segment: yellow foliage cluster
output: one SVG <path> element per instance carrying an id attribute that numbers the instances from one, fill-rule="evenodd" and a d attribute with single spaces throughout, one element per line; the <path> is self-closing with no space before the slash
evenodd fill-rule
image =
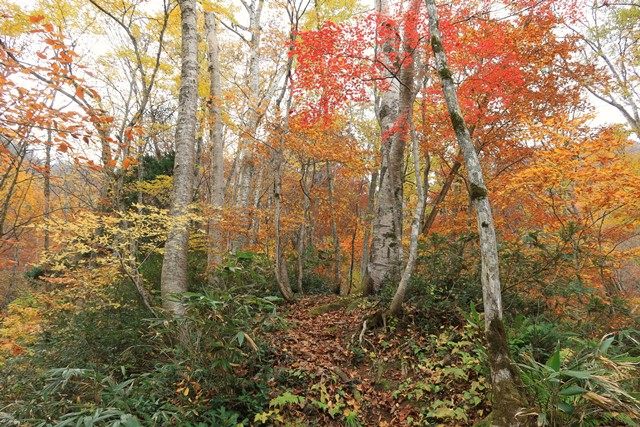
<path id="1" fill-rule="evenodd" d="M 14 300 L 8 307 L 5 314 L 0 319 L 0 367 L 6 358 L 27 352 L 26 347 L 35 342 L 42 329 L 43 318 L 39 302 L 35 297 L 30 296 L 26 296 Z"/>

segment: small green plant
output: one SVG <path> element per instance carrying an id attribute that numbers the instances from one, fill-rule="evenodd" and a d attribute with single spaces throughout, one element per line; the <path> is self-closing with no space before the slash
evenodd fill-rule
<path id="1" fill-rule="evenodd" d="M 269 410 L 261 412 L 255 415 L 254 422 L 261 424 L 265 424 L 269 422 L 277 422 L 284 423 L 284 418 L 282 411 L 285 407 L 292 406 L 297 406 L 301 408 L 305 405 L 305 397 L 294 394 L 289 391 L 285 391 L 285 392 L 270 400 L 269 405 Z"/>

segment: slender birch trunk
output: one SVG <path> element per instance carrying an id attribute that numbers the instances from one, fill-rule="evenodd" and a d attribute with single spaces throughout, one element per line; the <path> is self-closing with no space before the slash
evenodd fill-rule
<path id="1" fill-rule="evenodd" d="M 300 227 L 296 244 L 297 258 L 297 272 L 296 289 L 299 293 L 303 293 L 304 267 L 304 261 L 305 243 L 304 239 L 306 238 L 305 233 L 305 226 L 303 223 Z"/>
<path id="2" fill-rule="evenodd" d="M 480 246 L 482 270 L 481 278 L 483 294 L 486 339 L 488 343 L 488 355 L 491 372 L 493 403 L 493 410 L 490 424 L 497 426 L 517 426 L 526 423 L 518 416 L 526 404 L 519 386 L 521 384 L 519 375 L 510 359 L 503 320 L 499 266 L 495 227 L 480 162 L 459 105 L 455 84 L 448 66 L 438 22 L 435 0 L 426 0 L 431 38 L 431 43 L 447 106 L 453 127 L 463 155 L 470 185 L 470 198 L 476 213 L 478 231 L 480 238 Z"/>
<path id="3" fill-rule="evenodd" d="M 366 214 L 363 221 L 364 225 L 361 265 L 360 267 L 361 279 L 363 287 L 363 291 L 368 294 L 372 291 L 367 289 L 368 265 L 370 254 L 370 244 L 371 222 L 374 210 L 376 190 L 378 178 L 378 170 L 375 170 L 372 174 L 369 185 L 366 210 Z"/>
<path id="4" fill-rule="evenodd" d="M 169 230 L 164 255 L 161 278 L 161 292 L 164 308 L 177 318 L 185 315 L 185 307 L 174 295 L 188 290 L 187 275 L 187 265 L 189 226 L 186 216 L 193 196 L 193 183 L 196 130 L 197 88 L 198 67 L 197 58 L 197 45 L 196 0 L 180 0 L 182 35 L 181 59 L 182 63 L 175 148 L 175 159 L 172 200 L 170 214 L 172 221 Z"/>
<path id="5" fill-rule="evenodd" d="M 331 223 L 334 265 L 333 268 L 333 279 L 336 293 L 342 295 L 346 294 L 346 289 L 342 283 L 341 270 L 341 262 L 342 264 L 336 217 L 335 216 L 335 207 L 334 192 L 333 173 L 329 163 L 327 160 L 326 164 L 328 199 L 329 205 L 331 212 Z"/>
<path id="6" fill-rule="evenodd" d="M 260 165 L 255 181 L 254 187 L 254 191 L 252 205 L 252 217 L 250 233 L 250 240 L 251 244 L 257 244 L 260 226 L 260 219 L 257 214 L 260 203 L 263 182 L 264 172 L 264 166 Z"/>
<path id="7" fill-rule="evenodd" d="M 281 225 L 282 206 L 281 197 L 282 171 L 284 161 L 283 157 L 282 148 L 276 149 L 275 158 L 274 189 L 273 193 L 274 199 L 274 217 L 275 239 L 275 264 L 276 280 L 282 295 L 288 301 L 293 301 L 293 293 L 290 287 L 286 263 L 283 252 Z"/>
<path id="8" fill-rule="evenodd" d="M 416 264 L 417 256 L 418 243 L 425 211 L 426 203 L 426 195 L 428 191 L 428 185 L 429 163 L 425 163 L 425 169 L 423 177 L 420 172 L 420 168 L 419 145 L 417 136 L 413 134 L 412 141 L 412 154 L 415 173 L 415 181 L 417 197 L 418 199 L 414 210 L 410 234 L 410 241 L 407 261 L 404 269 L 402 273 L 400 281 L 390 305 L 389 312 L 393 315 L 399 314 L 405 297 L 408 286 Z"/>
<path id="9" fill-rule="evenodd" d="M 306 235 L 309 222 L 311 201 L 307 184 L 307 174 L 309 167 L 309 162 L 302 162 L 300 184 L 303 195 L 303 222 L 300 227 L 298 235 L 297 248 L 298 257 L 297 258 L 297 292 L 303 293 L 304 265 L 307 235 Z"/>
<path id="10" fill-rule="evenodd" d="M 353 287 L 354 276 L 355 262 L 355 244 L 357 236 L 358 228 L 358 221 L 356 220 L 354 223 L 354 227 L 352 233 L 350 247 L 349 275 L 349 279 L 346 285 L 346 289 L 345 294 L 350 295 L 352 291 Z M 355 215 L 356 219 L 360 216 L 358 203 L 356 201 L 355 208 Z"/>
<path id="11" fill-rule="evenodd" d="M 282 203 L 281 198 L 282 172 L 284 164 L 284 157 L 283 148 L 286 133 L 289 131 L 289 121 L 292 98 L 292 92 L 288 91 L 282 123 L 277 147 L 273 149 L 273 154 L 275 165 L 273 198 L 274 202 L 275 255 L 275 270 L 278 287 L 285 300 L 292 301 L 294 297 L 290 284 L 287 269 L 286 260 L 283 253 L 281 226 Z M 290 54 L 287 61 L 285 76 L 285 80 L 275 104 L 276 108 L 276 117 L 280 117 L 281 104 L 291 80 L 291 72 L 293 64 L 293 58 Z M 291 41 L 293 41 L 294 33 L 294 22 L 290 21 L 291 26 L 289 36 Z M 291 20 L 294 15 L 290 15 Z M 292 49 L 292 43 L 289 49 Z"/>
<path id="12" fill-rule="evenodd" d="M 259 105 L 260 49 L 262 32 L 261 25 L 261 18 L 264 0 L 253 0 L 251 4 L 243 3 L 249 15 L 249 57 L 247 67 L 247 76 L 246 80 L 248 95 L 247 104 L 248 108 L 245 134 L 240 143 L 240 161 L 238 173 L 238 188 L 235 200 L 236 206 L 246 211 L 250 204 L 251 186 L 254 179 L 255 163 L 253 148 L 255 144 L 254 140 L 260 121 Z M 245 236 L 237 236 L 232 242 L 232 250 L 238 250 L 248 242 Z M 247 224 L 247 232 L 251 230 L 253 220 Z"/>
<path id="13" fill-rule="evenodd" d="M 217 34 L 217 24 L 215 14 L 211 12 L 205 12 L 205 26 L 207 46 L 208 70 L 210 78 L 209 123 L 209 132 L 211 148 L 211 153 L 209 193 L 209 203 L 215 216 L 219 218 L 224 201 L 224 150 L 222 117 L 221 112 L 222 92 L 219 59 L 219 46 Z M 219 220 L 209 217 L 208 222 L 208 239 L 207 256 L 209 269 L 221 263 L 223 250 L 223 237 L 219 225 Z"/>
<path id="14" fill-rule="evenodd" d="M 317 180 L 316 162 L 312 160 L 311 165 L 311 172 L 309 180 L 309 184 L 307 187 L 308 200 L 309 204 L 308 209 L 308 218 L 306 236 L 306 248 L 315 248 L 314 240 L 315 234 L 316 217 L 313 214 L 315 202 L 311 197 L 312 192 Z"/>
<path id="15" fill-rule="evenodd" d="M 44 184 L 43 191 L 44 199 L 43 212 L 45 221 L 44 234 L 44 251 L 48 253 L 50 246 L 50 239 L 49 224 L 51 208 L 51 185 L 50 181 L 51 177 L 51 156 L 52 134 L 51 128 L 47 132 L 47 143 L 45 147 L 45 163 Z"/>

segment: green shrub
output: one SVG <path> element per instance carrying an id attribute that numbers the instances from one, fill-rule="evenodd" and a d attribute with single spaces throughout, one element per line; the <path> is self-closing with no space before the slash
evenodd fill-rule
<path id="1" fill-rule="evenodd" d="M 140 303 L 135 288 L 127 281 L 117 281 L 100 295 L 69 302 L 73 308 L 56 309 L 48 313 L 46 327 L 28 353 L 10 359 L 0 370 L 0 411 L 25 424 L 93 425 L 152 426 L 175 425 L 195 426 L 248 424 L 248 419 L 265 408 L 269 401 L 267 382 L 271 377 L 272 353 L 261 337 L 263 331 L 279 327 L 282 322 L 276 313 L 280 297 L 269 296 L 266 259 L 261 256 L 237 255 L 220 274 L 230 282 L 218 287 L 210 287 L 204 280 L 203 254 L 191 253 L 189 260 L 193 274 L 190 285 L 197 290 L 181 296 L 187 306 L 187 318 L 181 322 L 153 317 Z M 161 264 L 160 259 L 151 255 L 143 265 L 143 277 L 157 290 Z"/>
<path id="2" fill-rule="evenodd" d="M 275 277 L 275 272 L 272 262 L 265 254 L 246 251 L 236 251 L 238 252 L 228 254 L 215 273 L 217 279 L 221 286 L 229 288 L 239 288 L 250 289 L 254 292 L 259 292 L 265 295 L 278 293 Z"/>
<path id="3" fill-rule="evenodd" d="M 524 351 L 528 352 L 536 361 L 542 362 L 548 359 L 558 347 L 567 345 L 569 339 L 576 335 L 562 330 L 563 325 L 558 323 L 551 322 L 542 317 L 531 318 L 523 316 L 518 316 L 509 322 L 509 345 L 513 354 L 518 354 Z"/>
<path id="4" fill-rule="evenodd" d="M 544 364 L 537 361 L 529 354 L 523 354 L 520 364 L 523 381 L 534 398 L 536 406 L 534 410 L 538 415 L 538 426 L 566 426 L 570 425 L 593 426 L 618 424 L 636 426 L 640 418 L 640 403 L 638 394 L 640 357 L 630 355 L 629 351 L 638 346 L 638 331 L 625 331 L 620 333 L 607 335 L 598 344 L 576 340 L 574 347 L 558 348 Z M 630 340 L 636 344 L 632 347 L 627 346 Z"/>

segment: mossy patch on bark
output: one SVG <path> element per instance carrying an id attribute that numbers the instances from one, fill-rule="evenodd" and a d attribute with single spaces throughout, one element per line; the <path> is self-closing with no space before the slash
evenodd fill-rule
<path id="1" fill-rule="evenodd" d="M 483 187 L 476 184 L 472 182 L 471 184 L 470 182 L 470 194 L 471 200 L 476 200 L 484 198 L 487 196 L 487 192 L 486 188 Z"/>
<path id="2" fill-rule="evenodd" d="M 454 130 L 458 138 L 463 138 L 467 130 L 466 125 L 463 118 L 459 113 L 455 111 L 451 111 L 450 116 Z"/>
<path id="3" fill-rule="evenodd" d="M 532 425 L 533 420 L 529 417 L 523 415 L 524 410 L 529 406 L 525 396 L 524 388 L 517 370 L 509 356 L 506 334 L 503 323 L 501 319 L 492 319 L 486 332 L 489 361 L 491 368 L 491 376 L 493 403 L 493 409 L 490 419 L 490 425 L 504 427 Z"/>
<path id="4" fill-rule="evenodd" d="M 443 51 L 443 47 L 439 39 L 439 38 L 434 35 L 434 36 L 431 37 L 431 43 L 434 53 L 442 53 Z"/>

